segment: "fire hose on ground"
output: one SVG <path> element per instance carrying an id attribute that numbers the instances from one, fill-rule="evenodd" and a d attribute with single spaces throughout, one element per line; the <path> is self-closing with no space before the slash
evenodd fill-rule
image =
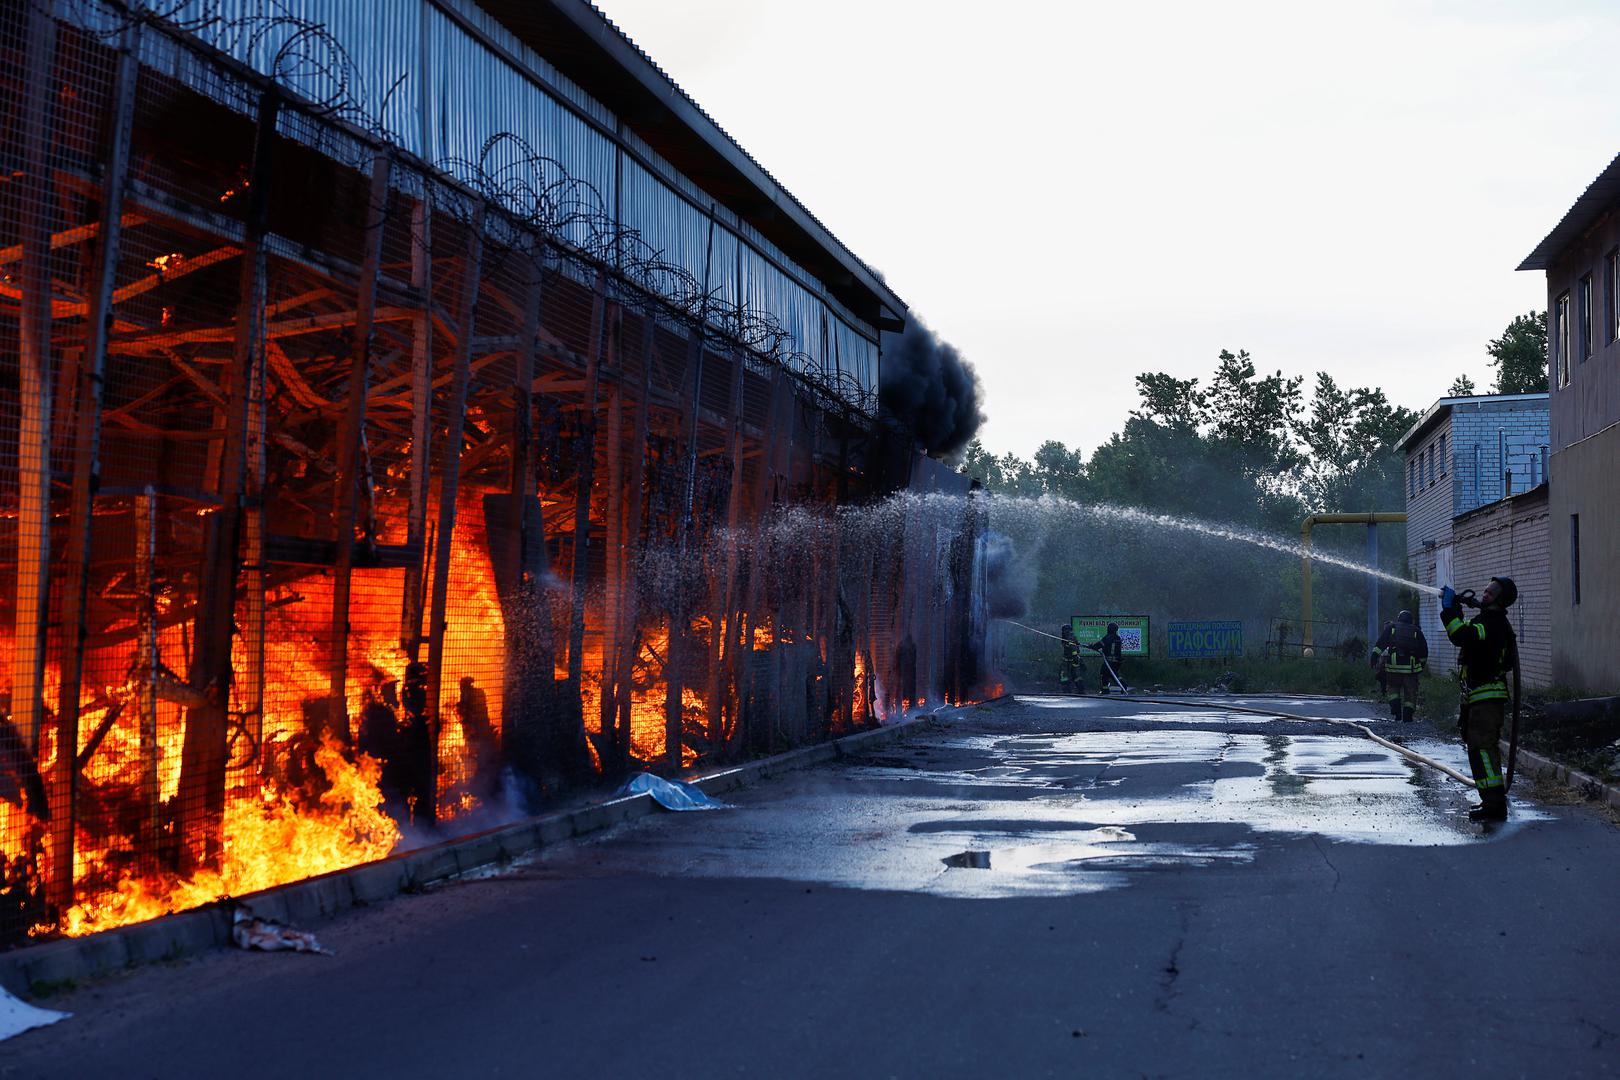
<path id="1" fill-rule="evenodd" d="M 1118 700 L 1148 704 L 1171 705 L 1242 713 L 1310 723 L 1327 723 L 1351 728 L 1375 742 L 1413 761 L 1434 769 L 1474 790 L 1476 785 L 1473 779 L 1442 763 L 1383 737 L 1358 721 L 1344 718 L 1309 716 L 1266 709 L 1260 709 L 1217 702 L 1147 697 L 1135 695 L 1121 695 Z M 1004 621 L 1036 634 L 1062 641 L 1060 637 L 1009 619 Z"/>

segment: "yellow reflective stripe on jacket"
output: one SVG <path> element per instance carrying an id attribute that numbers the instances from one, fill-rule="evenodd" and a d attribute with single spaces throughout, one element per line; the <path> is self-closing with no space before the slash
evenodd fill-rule
<path id="1" fill-rule="evenodd" d="M 1449 634 L 1454 633 L 1463 625 L 1463 621 L 1460 616 L 1455 616 L 1446 622 L 1446 629 Z"/>
<path id="2" fill-rule="evenodd" d="M 1502 681 L 1492 681 L 1470 689 L 1468 699 L 1470 703 L 1489 700 L 1505 699 L 1509 697 L 1506 683 Z"/>

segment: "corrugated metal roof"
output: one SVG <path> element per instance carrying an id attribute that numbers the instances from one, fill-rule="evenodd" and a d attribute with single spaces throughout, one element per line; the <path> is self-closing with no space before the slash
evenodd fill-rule
<path id="1" fill-rule="evenodd" d="M 1581 238 L 1593 224 L 1620 201 L 1620 155 L 1617 155 L 1574 204 L 1557 226 L 1547 236 L 1518 266 L 1518 270 L 1543 270 L 1548 268 L 1558 256 Z"/>

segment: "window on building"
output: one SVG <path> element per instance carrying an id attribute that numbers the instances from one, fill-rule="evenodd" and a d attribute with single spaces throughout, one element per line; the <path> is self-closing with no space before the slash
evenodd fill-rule
<path id="1" fill-rule="evenodd" d="M 1442 477 L 1446 476 L 1448 472 L 1447 437 L 1443 432 L 1439 439 L 1438 463 L 1439 475 Z"/>
<path id="2" fill-rule="evenodd" d="M 1552 361 L 1553 368 L 1556 372 L 1557 387 L 1561 389 L 1568 386 L 1570 381 L 1569 302 L 1569 293 L 1564 293 L 1554 303 L 1550 336 L 1553 356 Z"/>
<path id="3" fill-rule="evenodd" d="M 1582 277 L 1578 284 L 1577 299 L 1578 361 L 1584 364 L 1594 353 L 1592 306 L 1592 280 L 1589 274 Z"/>
<path id="4" fill-rule="evenodd" d="M 1413 457 L 1408 460 L 1408 494 L 1409 498 L 1416 495 L 1417 487 L 1417 459 Z"/>
<path id="5" fill-rule="evenodd" d="M 1425 471 L 1425 482 L 1426 486 L 1431 486 L 1435 483 L 1434 453 L 1435 447 L 1432 441 L 1427 448 L 1426 452 Z"/>
<path id="6" fill-rule="evenodd" d="M 1580 565 L 1580 523 L 1578 514 L 1571 514 L 1570 519 L 1571 599 L 1572 605 L 1579 605 L 1580 601 L 1581 578 Z"/>
<path id="7" fill-rule="evenodd" d="M 1609 251 L 1605 258 L 1604 284 L 1606 339 L 1609 343 L 1620 339 L 1620 290 L 1620 260 L 1620 248 Z"/>

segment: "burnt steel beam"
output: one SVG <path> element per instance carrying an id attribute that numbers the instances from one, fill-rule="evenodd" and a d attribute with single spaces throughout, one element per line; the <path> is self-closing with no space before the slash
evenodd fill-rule
<path id="1" fill-rule="evenodd" d="M 224 438 L 217 479 L 222 506 L 208 517 L 190 685 L 208 695 L 208 705 L 187 710 L 177 798 L 181 872 L 188 873 L 218 863 L 228 752 L 228 714 L 232 669 L 232 646 L 242 513 L 256 365 L 263 364 L 263 325 L 257 314 L 262 311 L 265 271 L 262 247 L 281 99 L 272 89 L 261 96 L 258 107 L 239 288 L 239 308 L 229 376 Z"/>
<path id="2" fill-rule="evenodd" d="M 650 419 L 652 369 L 657 325 L 656 318 L 649 312 L 643 314 L 642 359 L 642 380 L 633 423 L 632 456 L 628 463 L 629 479 L 625 516 L 627 537 L 622 557 L 623 565 L 628 573 L 635 565 L 640 553 L 646 454 Z M 618 654 L 615 660 L 614 680 L 616 689 L 617 722 L 613 727 L 614 769 L 622 771 L 628 768 L 632 712 L 633 668 L 638 649 L 638 595 L 632 580 L 624 591 L 619 613 Z M 609 764 L 604 759 L 604 772 Z"/>
<path id="3" fill-rule="evenodd" d="M 346 745 L 352 741 L 346 699 L 349 624 L 355 527 L 357 519 L 368 380 L 373 348 L 377 285 L 389 199 L 390 158 L 380 153 L 374 159 L 366 211 L 364 256 L 357 291 L 352 360 L 349 375 L 348 398 L 340 439 L 337 468 L 339 501 L 335 533 L 337 561 L 335 565 L 332 619 L 332 662 L 329 685 L 329 721 Z"/>
<path id="4" fill-rule="evenodd" d="M 582 419 L 582 446 L 576 479 L 576 499 L 574 529 L 572 540 L 572 582 L 568 669 L 568 681 L 576 695 L 581 684 L 583 669 L 583 643 L 585 628 L 585 596 L 588 586 L 588 553 L 590 526 L 590 505 L 594 476 L 598 388 L 602 364 L 600 355 L 605 339 L 606 300 L 604 275 L 598 274 L 593 302 L 590 344 L 586 376 L 585 415 Z"/>
<path id="5" fill-rule="evenodd" d="M 468 389 L 471 377 L 471 347 L 476 316 L 483 257 L 485 205 L 481 201 L 475 205 L 467 226 L 467 247 L 463 260 L 461 289 L 456 313 L 460 323 L 454 360 L 454 382 L 449 400 L 445 402 L 447 425 L 440 485 L 440 502 L 434 558 L 429 619 L 428 686 L 428 709 L 431 720 L 432 776 L 437 777 L 442 698 L 444 648 L 454 527 L 456 522 L 460 464 Z M 436 799 L 430 798 L 420 815 L 429 825 L 436 820 Z"/>
<path id="6" fill-rule="evenodd" d="M 432 455 L 433 329 L 430 310 L 433 283 L 431 249 L 431 206 L 424 198 L 412 205 L 411 238 L 411 285 L 423 299 L 423 307 L 412 319 L 411 411 L 412 415 L 407 545 L 416 547 L 417 559 L 406 565 L 399 643 L 412 663 L 418 660 L 422 636 L 424 567 L 423 558 Z"/>

